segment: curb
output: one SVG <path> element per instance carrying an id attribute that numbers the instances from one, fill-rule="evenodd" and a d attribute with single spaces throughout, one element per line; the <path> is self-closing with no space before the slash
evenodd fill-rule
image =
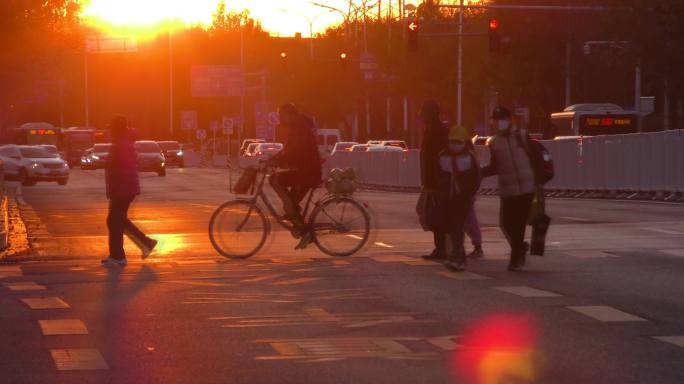
<path id="1" fill-rule="evenodd" d="M 9 220 L 9 215 L 8 210 L 9 204 L 9 200 L 7 196 L 3 196 L 2 201 L 0 204 L 0 251 L 4 251 L 8 248 L 9 244 L 8 240 Z"/>
<path id="2" fill-rule="evenodd" d="M 15 197 L 9 194 L 2 200 L 2 213 L 6 222 L 5 230 L 0 235 L 0 242 L 5 241 L 5 249 L 0 252 L 0 262 L 9 262 L 16 261 L 20 258 L 31 255 L 31 249 L 27 229 L 22 216 L 20 206 L 24 200 L 19 197 Z"/>

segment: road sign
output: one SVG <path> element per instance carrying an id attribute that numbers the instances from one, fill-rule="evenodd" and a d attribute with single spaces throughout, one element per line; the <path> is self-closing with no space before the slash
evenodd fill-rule
<path id="1" fill-rule="evenodd" d="M 233 132 L 234 126 L 235 124 L 233 119 L 225 116 L 222 119 L 222 126 L 224 134 L 232 134 Z"/>
<path id="2" fill-rule="evenodd" d="M 214 132 L 218 131 L 221 127 L 221 125 L 219 121 L 217 120 L 211 120 L 209 126 L 210 130 Z"/>
<path id="3" fill-rule="evenodd" d="M 180 116 L 181 114 L 181 128 L 184 130 L 197 130 L 198 126 L 197 122 L 198 120 L 196 111 L 181 111 Z"/>
<path id="4" fill-rule="evenodd" d="M 275 126 L 280 124 L 280 121 L 278 112 L 269 112 L 268 117 L 268 121 L 270 125 L 274 125 Z"/>
<path id="5" fill-rule="evenodd" d="M 191 88 L 193 97 L 226 97 L 243 96 L 245 85 L 245 77 L 243 67 L 238 65 L 194 65 L 191 69 Z"/>
<path id="6" fill-rule="evenodd" d="M 91 35 L 86 37 L 86 51 L 89 53 L 123 53 L 138 52 L 138 42 L 136 38 L 131 36 L 111 37 L 96 35 Z"/>
<path id="7" fill-rule="evenodd" d="M 207 135 L 207 134 L 206 130 L 202 129 L 196 131 L 196 137 L 198 140 L 202 140 L 206 139 Z"/>

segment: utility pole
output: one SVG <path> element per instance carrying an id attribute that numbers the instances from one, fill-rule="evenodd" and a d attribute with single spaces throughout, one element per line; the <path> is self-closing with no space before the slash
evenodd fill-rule
<path id="1" fill-rule="evenodd" d="M 458 35 L 458 56 L 457 97 L 457 124 L 458 126 L 462 125 L 462 83 L 463 49 L 463 22 L 464 0 L 460 0 L 459 18 Z"/>
<path id="2" fill-rule="evenodd" d="M 171 25 L 169 23 L 169 129 L 170 139 L 174 138 L 174 129 L 173 122 L 174 124 L 173 91 L 173 42 Z"/>

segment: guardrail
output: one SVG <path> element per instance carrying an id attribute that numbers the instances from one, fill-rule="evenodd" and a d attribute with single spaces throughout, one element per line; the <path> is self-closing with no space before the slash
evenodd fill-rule
<path id="1" fill-rule="evenodd" d="M 546 185 L 547 194 L 553 197 L 576 197 L 662 200 L 669 201 L 684 201 L 684 129 L 652 133 L 603 136 L 542 142 L 552 155 L 555 165 L 555 178 Z M 325 163 L 325 169 L 352 167 L 356 170 L 359 182 L 363 185 L 401 189 L 415 189 L 420 187 L 420 150 L 413 150 L 408 152 L 339 152 L 332 155 Z M 498 194 L 497 177 L 485 178 L 480 189 L 483 194 Z M 476 146 L 476 153 L 482 165 L 489 163 L 489 149 L 482 146 Z"/>

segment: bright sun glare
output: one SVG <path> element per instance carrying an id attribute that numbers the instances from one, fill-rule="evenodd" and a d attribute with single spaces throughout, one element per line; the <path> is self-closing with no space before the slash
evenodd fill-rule
<path id="1" fill-rule="evenodd" d="M 209 26 L 220 0 L 85 0 L 82 15 L 87 23 L 108 34 L 116 35 L 125 34 L 133 34 L 139 37 L 150 36 L 166 32 L 169 28 L 180 29 L 195 25 Z M 309 28 L 312 21 L 314 33 L 321 32 L 328 26 L 342 21 L 342 14 L 317 7 L 307 1 L 293 0 L 235 0 L 226 2 L 228 9 L 234 11 L 249 10 L 252 17 L 259 21 L 266 30 L 281 36 L 291 36 L 298 32 L 305 36 L 309 36 Z M 339 1 L 342 5 L 347 2 Z"/>

